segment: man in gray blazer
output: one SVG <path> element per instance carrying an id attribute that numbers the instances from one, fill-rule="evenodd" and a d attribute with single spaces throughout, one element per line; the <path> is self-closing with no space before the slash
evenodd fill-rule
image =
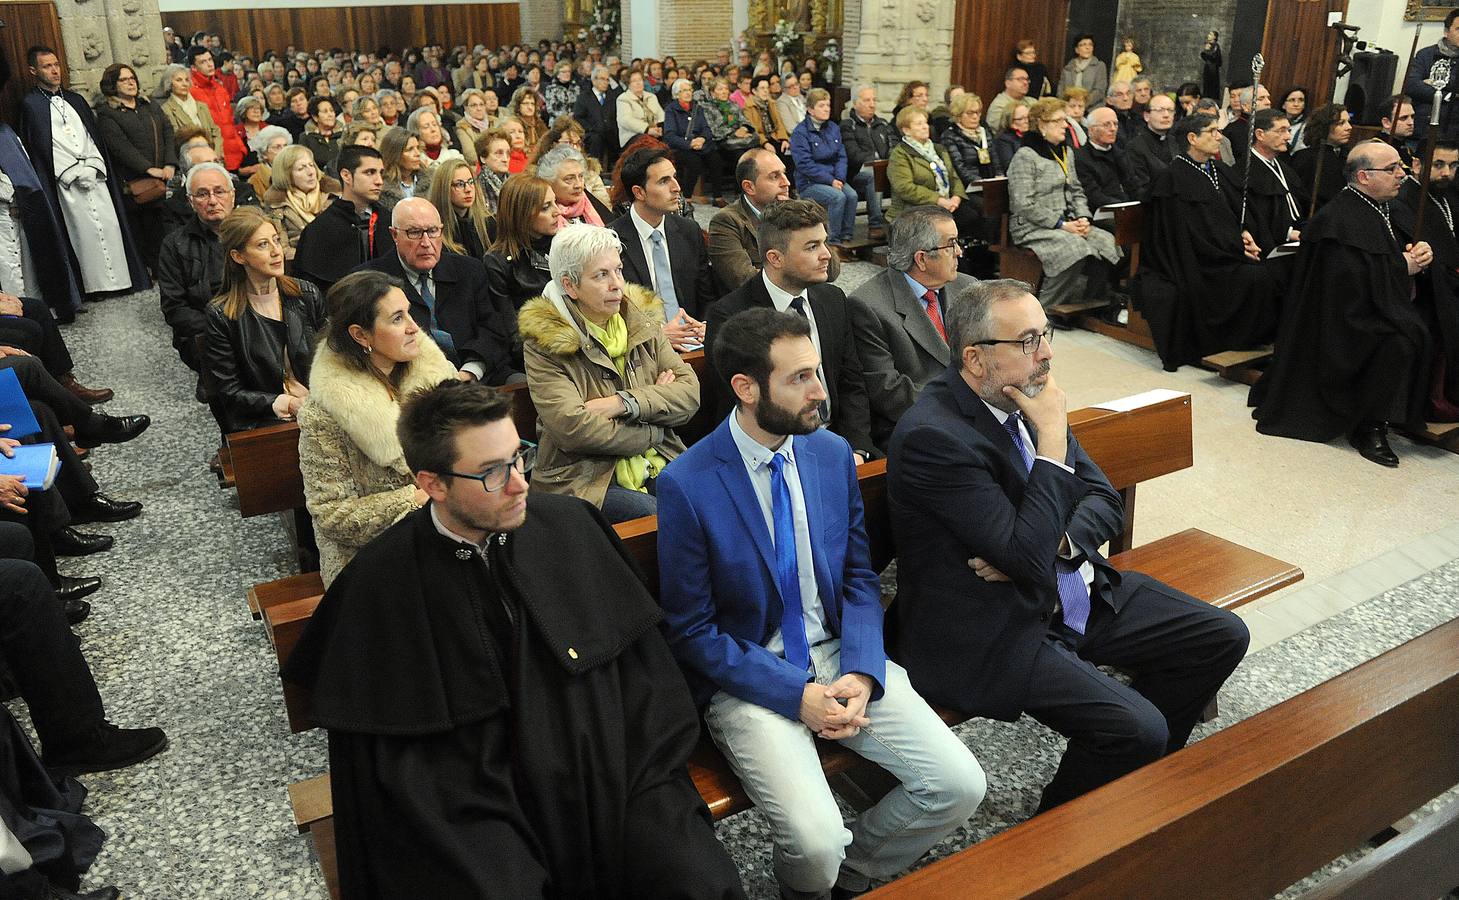
<path id="1" fill-rule="evenodd" d="M 924 206 L 911 209 L 899 216 L 893 227 L 888 256 L 889 267 L 864 283 L 848 297 L 852 328 L 870 401 L 872 440 L 883 452 L 901 415 L 912 406 L 924 385 L 945 371 L 950 362 L 944 319 L 950 298 L 977 282 L 957 269 L 962 250 L 954 217 L 939 206 Z"/>

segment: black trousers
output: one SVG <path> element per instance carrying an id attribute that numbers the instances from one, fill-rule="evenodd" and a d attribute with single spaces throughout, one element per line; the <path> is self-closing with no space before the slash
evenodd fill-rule
<path id="1" fill-rule="evenodd" d="M 32 403 L 31 408 L 42 430 L 37 436 L 23 439 L 27 443 L 54 443 L 61 464 L 51 490 L 33 491 L 25 498 L 26 513 L 21 515 L 0 508 L 0 523 L 10 522 L 21 525 L 29 532 L 32 549 L 24 558 L 33 560 L 53 586 L 59 586 L 59 574 L 50 536 L 71 523 L 70 508 L 97 494 L 98 486 L 66 437 L 54 412 L 45 403 Z"/>
<path id="2" fill-rule="evenodd" d="M 0 316 L 0 344 L 14 347 L 36 356 L 51 375 L 57 379 L 73 370 L 73 362 L 67 347 L 49 307 L 42 300 L 33 298 L 21 298 L 23 309 L 23 317 Z"/>
<path id="3" fill-rule="evenodd" d="M 104 720 L 104 710 L 94 678 L 47 579 L 30 557 L 33 551 L 27 530 L 17 525 L 0 522 L 0 650 L 28 708 L 44 750 L 54 752 L 84 741 Z"/>
<path id="4" fill-rule="evenodd" d="M 33 403 L 44 403 L 52 409 L 61 423 L 75 428 L 80 435 L 100 424 L 100 416 L 87 404 L 58 383 L 37 356 L 7 356 L 0 359 L 0 370 L 8 369 L 13 370 L 26 397 Z"/>
<path id="5" fill-rule="evenodd" d="M 1070 739 L 1054 780 L 1044 789 L 1040 812 L 1079 796 L 1184 746 L 1202 710 L 1244 657 L 1250 635 L 1241 619 L 1141 574 L 1126 571 L 1115 594 L 1125 602 L 1119 614 L 1096 600 L 1084 636 L 1056 620 L 1034 661 L 1025 712 Z M 1134 673 L 1129 687 L 1096 669 L 1103 664 Z"/>
<path id="6" fill-rule="evenodd" d="M 167 213 L 165 200 L 157 200 L 149 204 L 137 205 L 128 193 L 123 199 L 129 228 L 138 251 L 149 273 L 156 273 L 162 240 L 167 232 Z"/>

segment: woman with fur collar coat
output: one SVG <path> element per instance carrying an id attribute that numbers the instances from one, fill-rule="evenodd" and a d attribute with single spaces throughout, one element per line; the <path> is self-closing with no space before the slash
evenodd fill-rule
<path id="1" fill-rule="evenodd" d="M 612 522 L 653 514 L 652 482 L 658 471 L 684 451 L 685 445 L 672 429 L 691 420 L 700 403 L 699 383 L 691 367 L 673 350 L 663 332 L 664 302 L 648 288 L 623 283 L 615 314 L 604 317 L 599 313 L 614 306 L 611 286 L 605 289 L 593 275 L 601 270 L 610 282 L 619 266 L 615 232 L 588 225 L 569 225 L 553 241 L 551 267 L 556 278 L 547 285 L 543 295 L 525 302 L 518 315 L 529 388 L 539 416 L 539 453 L 532 480 L 533 490 L 575 496 L 597 505 Z M 584 309 L 607 322 L 600 327 L 585 315 Z"/>
<path id="2" fill-rule="evenodd" d="M 314 524 L 324 585 L 328 586 L 357 550 L 407 513 L 425 504 L 424 493 L 417 488 L 396 434 L 400 402 L 415 391 L 457 377 L 457 372 L 434 342 L 414 324 L 398 280 L 378 271 L 351 273 L 335 285 L 330 297 L 334 309 L 315 355 L 310 374 L 310 393 L 297 415 L 300 430 L 299 456 L 307 507 Z M 378 360 L 394 363 L 388 376 Z"/>

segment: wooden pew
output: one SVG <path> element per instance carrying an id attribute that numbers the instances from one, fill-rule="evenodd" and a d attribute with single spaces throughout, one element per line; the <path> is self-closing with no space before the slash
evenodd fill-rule
<path id="1" fill-rule="evenodd" d="M 1153 351 L 1155 347 L 1152 333 L 1147 321 L 1132 305 L 1127 308 L 1127 324 L 1107 322 L 1096 313 L 1086 312 L 1078 316 L 1078 323 L 1081 328 Z M 1128 279 L 1133 279 L 1138 272 L 1146 217 L 1143 205 L 1115 209 L 1114 229 L 1116 244 L 1127 249 L 1129 258 Z"/>
<path id="2" fill-rule="evenodd" d="M 1133 550 L 1114 551 L 1116 544 L 1127 549 L 1132 537 L 1136 483 L 1192 466 L 1192 431 L 1189 396 L 1183 395 L 1123 413 L 1091 408 L 1070 413 L 1071 428 L 1127 502 L 1124 532 L 1112 542 L 1112 563 L 1118 568 L 1136 568 L 1222 608 L 1233 608 L 1302 579 L 1299 568 L 1192 528 Z M 703 741 L 691 759 L 690 774 L 711 812 L 718 819 L 749 808 L 751 802 L 713 745 Z M 874 565 L 880 570 L 894 556 L 885 488 L 885 460 L 868 462 L 858 468 Z M 319 797 L 328 798 L 327 775 L 291 786 L 296 827 L 313 835 L 322 866 L 333 846 L 333 831 Z M 287 601 L 265 613 L 272 618 L 274 647 L 280 664 L 286 660 L 320 598 Z M 616 525 L 618 534 L 657 594 L 657 524 L 654 516 Z M 834 743 L 818 744 L 827 777 L 841 776 L 869 766 L 860 758 Z M 286 684 L 285 699 L 292 731 L 310 728 L 306 692 Z M 949 725 L 966 718 L 953 710 L 938 710 Z"/>
<path id="3" fill-rule="evenodd" d="M 1459 620 L 1455 620 L 1303 693 L 1069 803 L 1027 821 L 871 893 L 880 900 L 985 897 L 1184 897 L 1267 898 L 1364 842 L 1459 781 Z M 1459 829 L 1454 828 L 1455 803 L 1422 833 L 1434 839 L 1434 865 L 1425 865 L 1424 841 L 1407 840 L 1402 848 L 1412 861 L 1408 867 L 1392 865 L 1393 852 L 1357 866 L 1311 893 L 1319 897 L 1435 897 L 1459 885 Z"/>
<path id="4" fill-rule="evenodd" d="M 1273 355 L 1273 347 L 1269 345 L 1261 348 L 1249 350 L 1225 351 L 1203 357 L 1201 363 L 1202 367 L 1214 371 L 1223 379 L 1247 385 L 1253 385 L 1258 380 L 1265 365 L 1269 363 Z"/>

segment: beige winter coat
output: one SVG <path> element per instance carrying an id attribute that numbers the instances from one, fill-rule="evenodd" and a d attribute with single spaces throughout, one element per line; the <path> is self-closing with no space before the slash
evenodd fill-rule
<path id="1" fill-rule="evenodd" d="M 587 337 L 581 314 L 570 299 L 533 298 L 523 305 L 518 315 L 529 387 L 539 418 L 539 451 L 532 477 L 532 489 L 575 496 L 601 507 L 619 459 L 638 455 L 651 448 L 670 461 L 685 450 L 685 444 L 671 429 L 689 422 L 700 403 L 699 384 L 692 368 L 678 356 L 663 333 L 664 311 L 662 300 L 649 289 L 628 284 L 622 311 L 628 331 L 627 378 L 621 379 L 609 355 L 596 340 Z M 630 394 L 640 405 L 640 418 L 635 422 L 587 413 L 585 401 L 614 395 L 621 389 Z M 661 372 L 672 369 L 676 380 L 664 386 L 654 383 Z"/>
<path id="2" fill-rule="evenodd" d="M 415 507 L 413 500 L 416 488 L 395 431 L 400 405 L 370 373 L 360 372 L 321 341 L 312 364 L 309 395 L 297 414 L 300 428 L 299 455 L 307 508 L 313 519 L 324 584 L 328 586 L 357 550 Z M 419 356 L 408 364 L 400 389 L 400 398 L 455 377 L 457 372 L 437 346 L 422 335 Z"/>

